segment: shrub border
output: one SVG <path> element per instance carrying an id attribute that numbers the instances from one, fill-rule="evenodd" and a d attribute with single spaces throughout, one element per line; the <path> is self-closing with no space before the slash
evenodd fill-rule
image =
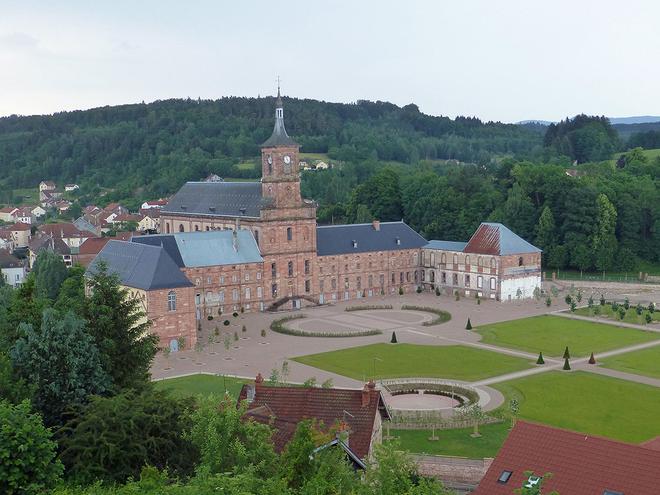
<path id="1" fill-rule="evenodd" d="M 381 330 L 372 329 L 368 330 L 358 330 L 350 332 L 309 332 L 293 329 L 284 325 L 286 322 L 297 319 L 305 318 L 306 316 L 302 314 L 299 314 L 278 319 L 271 322 L 270 327 L 271 330 L 277 333 L 294 336 L 305 337 L 337 338 L 344 337 L 358 337 L 378 335 L 382 334 Z"/>
<path id="2" fill-rule="evenodd" d="M 447 311 L 436 309 L 431 307 L 427 307 L 410 305 L 402 305 L 401 308 L 403 310 L 410 310 L 426 312 L 431 313 L 437 315 L 437 317 L 429 321 L 423 322 L 421 326 L 431 326 L 440 324 L 445 323 L 451 320 L 451 314 Z"/>
<path id="3" fill-rule="evenodd" d="M 354 306 L 350 306 L 345 308 L 344 311 L 349 312 L 367 310 L 389 310 L 393 309 L 393 306 L 388 304 L 389 305 L 374 305 Z"/>

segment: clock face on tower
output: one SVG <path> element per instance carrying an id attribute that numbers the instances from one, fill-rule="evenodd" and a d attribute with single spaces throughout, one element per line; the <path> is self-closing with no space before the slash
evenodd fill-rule
<path id="1" fill-rule="evenodd" d="M 291 159 L 289 155 L 285 155 L 283 159 L 284 161 L 284 163 L 289 164 L 291 160 Z"/>
<path id="2" fill-rule="evenodd" d="M 267 162 L 268 164 L 272 164 L 272 155 L 268 155 L 267 158 Z"/>

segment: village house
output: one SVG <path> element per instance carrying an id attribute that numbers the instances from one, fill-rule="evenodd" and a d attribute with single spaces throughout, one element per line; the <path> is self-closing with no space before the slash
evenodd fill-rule
<path id="1" fill-rule="evenodd" d="M 80 189 L 78 184 L 66 184 L 64 190 L 65 188 L 65 192 L 72 192 Z"/>
<path id="2" fill-rule="evenodd" d="M 0 221 L 9 223 L 13 223 L 17 221 L 17 214 L 19 209 L 15 207 L 8 206 L 0 209 Z"/>
<path id="3" fill-rule="evenodd" d="M 246 417 L 258 422 L 271 425 L 274 430 L 272 439 L 277 452 L 282 452 L 293 436 L 299 423 L 306 419 L 316 420 L 316 425 L 327 431 L 335 430 L 338 437 L 356 458 L 364 462 L 372 456 L 374 447 L 382 442 L 382 420 L 390 419 L 381 394 L 373 382 L 366 383 L 362 390 L 312 387 L 282 386 L 273 387 L 264 385 L 262 376 L 258 375 L 254 383 L 244 385 L 240 391 L 238 402 L 247 401 Z"/>
<path id="4" fill-rule="evenodd" d="M 39 185 L 39 191 L 42 192 L 50 191 L 54 191 L 56 190 L 56 186 L 55 182 L 51 181 L 41 181 Z"/>
<path id="5" fill-rule="evenodd" d="M 26 276 L 26 268 L 24 262 L 14 256 L 8 251 L 0 249 L 0 271 L 5 283 L 15 288 L 22 284 Z"/>
<path id="6" fill-rule="evenodd" d="M 13 225 L 6 227 L 6 230 L 10 232 L 13 240 L 15 249 L 26 248 L 30 242 L 31 236 L 31 228 L 30 224 L 18 222 Z"/>
<path id="7" fill-rule="evenodd" d="M 158 199 L 160 200 L 146 201 L 141 205 L 141 210 L 158 209 L 160 209 L 167 205 L 168 201 L 164 199 Z"/>
<path id="8" fill-rule="evenodd" d="M 71 267 L 73 263 L 71 252 L 71 248 L 60 238 L 47 233 L 40 232 L 38 231 L 31 241 L 28 247 L 28 258 L 29 268 L 33 269 L 37 258 L 40 252 L 47 250 L 51 251 L 61 256 L 63 262 L 67 267 Z"/>
<path id="9" fill-rule="evenodd" d="M 629 495 L 658 495 L 660 485 L 660 452 L 644 445 L 636 445 L 518 420 L 473 495 L 509 495 L 523 486 L 532 488 L 540 482 L 540 477 L 548 473 L 553 473 L 543 486 L 544 494 L 555 490 L 560 494 Z"/>
<path id="10" fill-rule="evenodd" d="M 15 248 L 14 241 L 13 237 L 10 231 L 4 228 L 0 227 L 0 250 L 4 250 L 11 253 L 13 252 Z"/>
<path id="11" fill-rule="evenodd" d="M 32 207 L 31 212 L 32 216 L 37 220 L 38 220 L 44 217 L 47 213 L 45 209 L 40 206 L 36 206 Z"/>
<path id="12" fill-rule="evenodd" d="M 160 233 L 160 209 L 156 208 L 150 208 L 152 209 L 141 210 L 140 213 L 142 216 L 138 224 L 138 230 L 142 232 L 155 233 Z"/>
<path id="13" fill-rule="evenodd" d="M 59 238 L 70 248 L 78 248 L 84 241 L 93 236 L 93 234 L 89 232 L 79 230 L 73 223 L 55 223 L 51 224 L 46 224 L 39 226 L 38 231 L 43 234 L 49 235 L 55 238 Z"/>

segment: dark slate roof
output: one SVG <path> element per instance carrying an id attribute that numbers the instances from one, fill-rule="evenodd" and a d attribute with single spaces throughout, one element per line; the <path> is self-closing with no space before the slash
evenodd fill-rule
<path id="1" fill-rule="evenodd" d="M 195 232 L 138 236 L 132 238 L 133 242 L 148 244 L 154 246 L 162 246 L 179 267 L 198 267 L 224 265 L 231 265 L 263 262 L 262 258 L 252 232 L 246 229 L 239 229 L 234 239 L 234 231 L 230 230 Z"/>
<path id="2" fill-rule="evenodd" d="M 536 476 L 552 473 L 544 488 L 544 494 L 555 490 L 561 494 L 585 494 L 603 495 L 608 492 L 629 495 L 657 495 L 660 491 L 660 452 L 641 446 L 518 420 L 473 495 L 508 495 L 528 481 L 525 471 L 533 471 Z M 513 473 L 505 484 L 497 480 L 505 470 Z"/>
<path id="3" fill-rule="evenodd" d="M 397 222 L 381 222 L 379 231 L 375 229 L 372 223 L 326 226 L 317 226 L 317 252 L 319 256 L 348 254 L 352 253 L 396 250 L 418 248 L 424 247 L 428 243 L 423 237 L 402 221 Z"/>
<path id="4" fill-rule="evenodd" d="M 424 246 L 424 248 L 429 249 L 445 250 L 450 251 L 462 252 L 467 244 L 467 242 L 452 241 L 434 240 L 430 240 L 427 245 Z"/>
<path id="5" fill-rule="evenodd" d="M 501 223 L 491 223 L 485 222 L 480 225 L 472 236 L 463 251 L 469 253 L 496 255 L 507 255 L 542 252 L 541 250 L 523 239 Z"/>
<path id="6" fill-rule="evenodd" d="M 186 182 L 161 211 L 166 213 L 237 217 L 259 217 L 261 208 L 267 203 L 262 199 L 262 190 L 260 182 Z"/>
<path id="7" fill-rule="evenodd" d="M 192 286 L 192 284 L 179 269 L 177 265 L 162 247 L 151 246 L 132 242 L 111 240 L 107 243 L 98 255 L 94 259 L 87 270 L 87 274 L 93 274 L 97 268 L 99 262 L 103 261 L 107 264 L 109 273 L 117 274 L 122 285 L 129 287 L 146 290 L 151 290 Z"/>
<path id="8" fill-rule="evenodd" d="M 289 137 L 286 131 L 284 122 L 282 101 L 278 89 L 278 94 L 276 104 L 276 111 L 274 128 L 272 134 L 262 145 L 262 147 L 293 146 L 300 146 L 293 139 Z M 278 115 L 278 109 L 282 109 L 281 115 Z"/>

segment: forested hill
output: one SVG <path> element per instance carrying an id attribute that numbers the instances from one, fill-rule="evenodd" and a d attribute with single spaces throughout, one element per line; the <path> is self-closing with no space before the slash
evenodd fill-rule
<path id="1" fill-rule="evenodd" d="M 229 97 L 218 100 L 170 100 L 59 113 L 49 116 L 13 116 L 0 118 L 0 190 L 34 186 L 43 179 L 86 184 L 88 192 L 95 185 L 126 190 L 144 185 L 147 193 L 156 196 L 173 192 L 186 180 L 197 180 L 211 172 L 228 177 L 256 177 L 259 173 L 249 167 L 235 167 L 239 162 L 258 156 L 260 143 L 268 137 L 273 127 L 274 98 L 245 98 Z M 449 118 L 424 115 L 414 104 L 402 108 L 386 102 L 359 101 L 355 105 L 286 98 L 284 102 L 286 123 L 290 134 L 302 144 L 302 151 L 325 153 L 338 160 L 353 161 L 368 159 L 414 163 L 421 159 L 452 159 L 484 163 L 497 155 L 526 154 L 542 144 L 542 136 L 536 132 L 510 124 L 484 123 L 475 118 Z"/>

